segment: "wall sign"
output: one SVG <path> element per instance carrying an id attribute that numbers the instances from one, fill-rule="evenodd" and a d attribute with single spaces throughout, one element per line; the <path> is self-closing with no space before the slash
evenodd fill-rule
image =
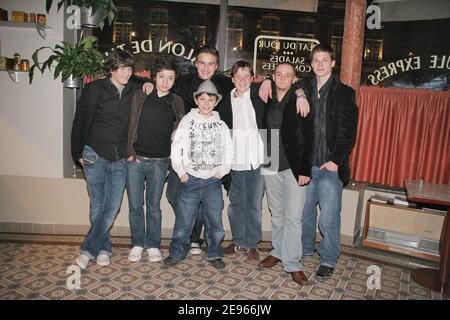
<path id="1" fill-rule="evenodd" d="M 414 70 L 418 70 L 422 68 L 434 69 L 439 70 L 450 70 L 450 55 L 430 55 L 429 59 L 424 59 L 422 60 L 420 56 L 416 56 L 404 58 L 388 64 L 375 70 L 372 74 L 368 75 L 369 81 L 374 85 L 376 85 L 390 77 L 396 75 L 400 73 Z"/>
<path id="2" fill-rule="evenodd" d="M 266 75 L 272 75 L 272 74 L 277 64 L 288 62 L 294 65 L 298 74 L 308 73 L 312 70 L 310 64 L 310 54 L 312 50 L 319 42 L 319 40 L 303 38 L 283 37 L 273 36 L 261 35 L 255 38 L 254 47 L 253 67 L 255 74 Z"/>

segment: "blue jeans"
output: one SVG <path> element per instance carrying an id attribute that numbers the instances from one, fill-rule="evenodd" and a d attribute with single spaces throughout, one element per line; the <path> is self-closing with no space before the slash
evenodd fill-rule
<path id="1" fill-rule="evenodd" d="M 323 238 L 320 242 L 318 250 L 320 257 L 320 264 L 334 268 L 340 253 L 340 227 L 341 223 L 340 216 L 342 200 L 343 184 L 339 178 L 337 172 L 330 171 L 313 166 L 312 171 L 312 177 L 311 181 L 307 187 L 306 201 L 303 213 L 303 251 L 305 256 L 313 255 L 314 243 L 316 237 L 317 217 L 317 203 L 320 207 L 319 230 Z"/>
<path id="2" fill-rule="evenodd" d="M 172 207 L 175 214 L 176 214 L 176 208 L 177 198 L 181 184 L 178 176 L 174 170 L 171 170 L 167 179 L 167 184 L 166 197 L 168 201 Z M 200 238 L 204 222 L 203 223 L 203 219 L 202 204 L 200 204 L 197 211 L 195 223 L 191 234 L 190 241 L 192 243 L 197 243 L 201 245 L 204 241 Z"/>
<path id="3" fill-rule="evenodd" d="M 264 180 L 260 168 L 255 170 L 237 171 L 231 170 L 231 182 L 229 198 L 230 202 L 228 209 L 228 216 L 233 238 L 233 243 L 238 246 L 245 248 L 256 248 L 262 237 L 261 224 L 261 220 L 262 200 L 264 192 Z"/>
<path id="4" fill-rule="evenodd" d="M 208 179 L 202 179 L 189 175 L 189 179 L 186 183 L 181 183 L 177 200 L 176 211 L 176 217 L 170 249 L 170 256 L 176 260 L 180 261 L 185 259 L 190 246 L 190 237 L 195 220 L 199 203 L 203 202 L 203 208 L 205 227 L 205 239 L 207 244 L 206 251 L 206 256 L 207 260 L 213 260 L 223 256 L 223 250 L 220 244 L 224 236 L 224 231 L 222 221 L 222 211 L 224 203 L 222 192 L 221 180 L 213 177 Z"/>
<path id="5" fill-rule="evenodd" d="M 304 266 L 299 262 L 302 256 L 302 212 L 305 201 L 306 187 L 299 187 L 290 168 L 272 175 L 264 175 L 266 189 L 269 207 L 272 217 L 271 229 L 272 247 L 271 255 L 281 260 L 285 271 L 288 272 L 302 271 Z"/>
<path id="6" fill-rule="evenodd" d="M 161 229 L 162 215 L 160 205 L 162 195 L 169 162 L 169 158 L 153 159 L 147 159 L 143 157 L 137 156 L 138 161 L 127 162 L 127 185 L 126 185 L 129 203 L 129 219 L 131 234 L 132 245 L 147 248 L 159 248 L 161 240 Z M 143 207 L 144 199 L 144 181 L 145 179 L 146 201 L 146 215 L 144 220 L 144 211 Z"/>
<path id="7" fill-rule="evenodd" d="M 90 197 L 90 222 L 91 226 L 80 248 L 81 253 L 86 255 L 91 259 L 96 258 L 101 252 L 111 256 L 112 252 L 112 248 L 110 234 L 110 230 L 113 224 L 116 214 L 119 210 L 122 199 L 126 181 L 126 162 L 124 158 L 116 161 L 110 161 L 100 157 L 90 146 L 85 145 L 82 153 L 83 163 L 83 169 Z"/>

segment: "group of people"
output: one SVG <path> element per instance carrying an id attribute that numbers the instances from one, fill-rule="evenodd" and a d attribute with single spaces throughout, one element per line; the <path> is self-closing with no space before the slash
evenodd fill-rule
<path id="1" fill-rule="evenodd" d="M 217 50 L 208 46 L 200 48 L 196 55 L 196 72 L 179 76 L 177 64 L 170 58 L 158 58 L 151 67 L 152 81 L 147 81 L 133 76 L 133 57 L 124 50 L 114 50 L 105 61 L 106 77 L 91 83 L 85 87 L 78 102 L 72 130 L 72 153 L 74 161 L 83 167 L 90 197 L 90 228 L 82 244 L 76 264 L 84 270 L 93 259 L 101 266 L 109 265 L 112 253 L 110 232 L 126 187 L 128 198 L 132 248 L 127 258 L 132 262 L 140 261 L 145 250 L 151 263 L 163 260 L 160 248 L 162 215 L 160 206 L 164 185 L 167 179 L 166 196 L 175 214 L 175 223 L 168 256 L 164 259 L 165 266 L 172 266 L 185 259 L 188 254 L 202 254 L 201 232 L 204 228 L 205 258 L 217 269 L 225 268 L 223 255 L 241 251 L 246 252 L 248 261 L 268 269 L 280 262 L 296 283 L 303 285 L 308 283 L 301 261 L 314 253 L 317 223 L 317 204 L 320 208 L 319 227 L 322 237 L 317 250 L 320 257 L 320 265 L 316 272 L 316 278 L 330 278 L 340 253 L 340 216 L 343 187 L 349 180 L 349 154 L 355 142 L 358 117 L 354 91 L 331 74 L 335 63 L 332 47 L 320 43 L 311 52 L 311 63 L 314 75 L 297 82 L 295 67 L 288 63 L 277 64 L 272 78 L 255 84 L 252 66 L 246 61 L 239 60 L 231 67 L 231 78 L 217 73 L 219 58 Z M 261 216 L 264 191 L 267 195 L 271 219 L 272 250 L 261 262 L 257 247 L 262 238 Z M 227 191 L 229 198 L 228 214 L 232 235 L 232 243 L 224 249 L 221 244 L 224 237 L 222 214 L 224 206 L 222 184 Z"/>

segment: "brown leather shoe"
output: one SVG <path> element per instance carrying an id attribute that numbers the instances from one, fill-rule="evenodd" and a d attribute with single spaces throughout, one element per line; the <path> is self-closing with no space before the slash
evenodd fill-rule
<path id="1" fill-rule="evenodd" d="M 292 280 L 298 284 L 302 286 L 303 285 L 308 285 L 309 283 L 309 282 L 305 274 L 301 271 L 294 271 L 296 272 L 291 272 Z"/>
<path id="2" fill-rule="evenodd" d="M 259 263 L 259 266 L 262 267 L 266 268 L 270 268 L 276 265 L 281 260 L 273 256 L 269 255 Z"/>
<path id="3" fill-rule="evenodd" d="M 256 248 L 253 248 L 249 249 L 247 253 L 248 257 L 247 259 L 253 261 L 259 261 L 260 256 L 258 250 Z"/>
<path id="4" fill-rule="evenodd" d="M 223 253 L 226 254 L 232 254 L 238 251 L 246 251 L 246 249 L 235 245 L 236 244 L 231 243 L 229 246 L 223 249 Z"/>

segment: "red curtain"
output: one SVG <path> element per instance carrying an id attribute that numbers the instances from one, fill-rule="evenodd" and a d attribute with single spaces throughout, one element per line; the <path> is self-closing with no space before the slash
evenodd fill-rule
<path id="1" fill-rule="evenodd" d="M 369 87 L 361 87 L 358 95 L 357 102 L 359 109 L 359 121 L 356 145 L 351 155 L 351 165 L 352 179 L 372 183 L 383 184 L 403 188 L 405 179 L 417 180 L 422 176 L 426 182 L 445 184 L 450 184 L 450 92 L 439 92 L 430 90 Z"/>

